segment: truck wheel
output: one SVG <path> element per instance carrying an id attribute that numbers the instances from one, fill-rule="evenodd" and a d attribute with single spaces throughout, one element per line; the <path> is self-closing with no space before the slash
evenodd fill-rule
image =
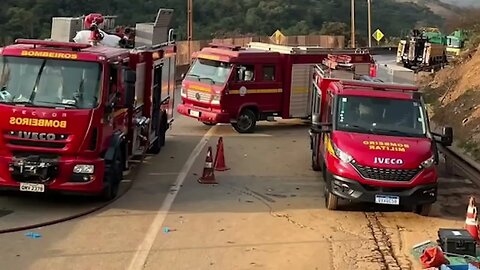
<path id="1" fill-rule="evenodd" d="M 232 125 L 237 132 L 242 133 L 252 133 L 255 128 L 256 124 L 256 116 L 255 114 L 252 110 L 248 109 L 244 109 L 240 114 L 237 119 L 237 123 L 232 123 Z"/>
<path id="2" fill-rule="evenodd" d="M 313 170 L 316 171 L 321 171 L 322 167 L 318 159 L 318 155 L 316 152 L 315 154 L 313 150 L 312 149 L 312 153 L 311 158 L 312 158 L 311 163 L 312 163 L 311 165 Z"/>
<path id="3" fill-rule="evenodd" d="M 123 177 L 123 171 L 122 166 L 123 162 L 122 160 L 123 158 L 120 150 L 116 150 L 115 157 L 111 164 L 106 165 L 105 169 L 104 182 L 105 186 L 101 195 L 101 200 L 105 201 L 109 201 L 115 198 L 118 194 L 119 186 L 121 181 Z"/>
<path id="4" fill-rule="evenodd" d="M 201 122 L 205 125 L 210 126 L 214 126 L 218 123 L 205 122 Z"/>
<path id="5" fill-rule="evenodd" d="M 325 205 L 328 210 L 337 210 L 338 208 L 338 197 L 332 193 L 328 191 L 326 184 L 325 187 L 324 191 L 325 201 Z"/>
<path id="6" fill-rule="evenodd" d="M 430 214 L 432 206 L 432 204 L 424 204 L 422 205 L 416 205 L 414 211 L 416 213 L 423 216 L 428 216 Z"/>
<path id="7" fill-rule="evenodd" d="M 159 128 L 158 127 L 157 138 L 148 150 L 148 153 L 156 155 L 157 154 L 161 151 L 162 146 L 166 145 L 165 144 L 166 126 L 166 120 L 162 120 L 162 122 Z M 165 114 L 162 119 L 166 119 L 165 116 L 166 118 Z"/>

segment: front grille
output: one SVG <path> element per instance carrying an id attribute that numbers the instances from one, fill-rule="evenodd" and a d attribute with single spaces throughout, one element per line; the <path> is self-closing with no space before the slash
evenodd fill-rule
<path id="1" fill-rule="evenodd" d="M 410 181 L 420 172 L 421 168 L 411 169 L 400 169 L 378 168 L 372 167 L 360 165 L 361 164 L 354 163 L 353 165 L 361 175 L 363 177 L 368 179 L 388 181 Z"/>
<path id="2" fill-rule="evenodd" d="M 66 143 L 49 142 L 43 141 L 37 141 L 17 140 L 9 140 L 9 143 L 13 145 L 24 146 L 38 147 L 47 148 L 61 149 L 65 147 L 66 147 Z"/>
<path id="3" fill-rule="evenodd" d="M 209 103 L 211 100 L 211 94 L 193 90 L 187 90 L 187 95 L 188 99 L 193 100 L 199 101 L 200 102 Z"/>

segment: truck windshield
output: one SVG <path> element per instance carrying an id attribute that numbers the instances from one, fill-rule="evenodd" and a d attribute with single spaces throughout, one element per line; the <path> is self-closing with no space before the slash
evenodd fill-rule
<path id="1" fill-rule="evenodd" d="M 197 58 L 195 60 L 186 76 L 190 80 L 195 80 L 209 83 L 210 84 L 224 84 L 227 80 L 229 76 L 232 69 L 232 64 L 223 62 L 204 59 Z"/>
<path id="2" fill-rule="evenodd" d="M 417 100 L 406 100 L 356 96 L 339 96 L 336 117 L 336 129 L 346 131 L 393 136 L 425 137 L 427 130 L 427 123 L 425 113 L 421 102 Z"/>
<path id="3" fill-rule="evenodd" d="M 101 69 L 100 64 L 91 62 L 72 61 L 64 60 L 19 57 L 6 57 L 0 57 L 0 103 L 15 104 L 21 104 L 27 106 L 50 107 L 77 108 L 84 109 L 98 106 L 100 74 Z"/>

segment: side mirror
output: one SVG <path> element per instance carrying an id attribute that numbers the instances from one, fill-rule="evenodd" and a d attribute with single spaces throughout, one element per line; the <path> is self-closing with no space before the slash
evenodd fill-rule
<path id="1" fill-rule="evenodd" d="M 441 144 L 444 146 L 451 146 L 453 142 L 453 128 L 451 127 L 443 127 L 441 137 Z"/>
<path id="2" fill-rule="evenodd" d="M 316 133 L 314 134 L 323 133 L 327 133 L 332 131 L 332 123 L 326 122 L 321 122 L 321 118 L 320 114 L 312 114 L 312 122 L 311 133 Z"/>

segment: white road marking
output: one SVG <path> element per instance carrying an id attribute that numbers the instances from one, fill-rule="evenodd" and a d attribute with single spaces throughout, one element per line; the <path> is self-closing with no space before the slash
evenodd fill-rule
<path id="1" fill-rule="evenodd" d="M 150 173 L 147 175 L 154 176 L 166 176 L 173 175 L 177 175 L 180 173 L 178 172 L 165 172 L 163 173 Z"/>
<path id="2" fill-rule="evenodd" d="M 167 194 L 164 200 L 148 230 L 143 240 L 136 250 L 133 258 L 127 270 L 139 270 L 143 269 L 151 249 L 156 238 L 179 191 L 190 170 L 199 154 L 200 154 L 207 143 L 209 138 L 213 135 L 215 127 L 212 127 L 202 138 L 192 152 L 179 173 L 175 182 L 171 188 L 171 192 Z"/>

